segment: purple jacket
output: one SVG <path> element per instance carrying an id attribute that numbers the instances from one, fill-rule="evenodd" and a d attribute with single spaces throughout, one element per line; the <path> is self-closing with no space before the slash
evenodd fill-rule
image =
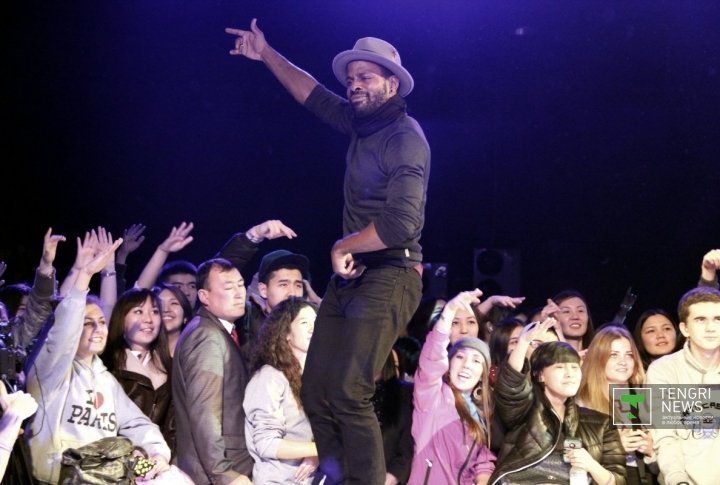
<path id="1" fill-rule="evenodd" d="M 476 476 L 482 473 L 490 474 L 494 470 L 496 457 L 487 447 L 473 442 L 464 427 L 455 406 L 454 396 L 450 387 L 441 379 L 449 367 L 447 348 L 449 341 L 449 335 L 441 333 L 433 329 L 428 335 L 421 352 L 418 369 L 414 381 L 414 404 L 412 434 L 415 441 L 415 451 L 411 473 L 408 485 L 423 485 L 428 471 L 428 461 L 432 463 L 429 473 L 428 485 L 473 484 Z"/>

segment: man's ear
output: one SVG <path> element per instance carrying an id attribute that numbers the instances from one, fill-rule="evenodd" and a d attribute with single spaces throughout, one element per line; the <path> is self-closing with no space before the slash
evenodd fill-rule
<path id="1" fill-rule="evenodd" d="M 681 322 L 680 321 L 679 326 L 680 331 L 685 338 L 689 337 L 689 328 L 688 330 L 687 325 L 685 322 Z"/>
<path id="2" fill-rule="evenodd" d="M 390 84 L 390 91 L 391 95 L 394 95 L 398 93 L 400 81 L 398 77 L 394 75 L 391 75 L 388 79 L 388 80 Z"/>
<path id="3" fill-rule="evenodd" d="M 266 284 L 262 282 L 258 282 L 257 286 L 258 292 L 264 299 L 267 299 L 267 286 Z"/>
<path id="4" fill-rule="evenodd" d="M 205 305 L 205 307 L 208 303 L 208 290 L 204 289 L 198 289 L 197 296 L 197 297 L 201 304 Z"/>

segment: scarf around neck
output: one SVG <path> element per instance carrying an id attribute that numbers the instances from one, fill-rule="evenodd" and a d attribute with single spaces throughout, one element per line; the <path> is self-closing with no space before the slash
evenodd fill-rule
<path id="1" fill-rule="evenodd" d="M 354 115 L 352 121 L 354 131 L 361 137 L 365 137 L 370 135 L 389 125 L 396 120 L 406 112 L 406 101 L 400 96 L 396 94 L 390 98 L 374 112 L 366 116 L 360 116 Z"/>

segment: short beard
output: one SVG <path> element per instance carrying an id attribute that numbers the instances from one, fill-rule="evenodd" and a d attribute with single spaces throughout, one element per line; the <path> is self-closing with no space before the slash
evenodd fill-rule
<path id="1" fill-rule="evenodd" d="M 358 116 L 363 117 L 370 116 L 386 103 L 390 97 L 388 96 L 389 90 L 387 85 L 385 85 L 381 93 L 368 93 L 368 103 L 358 107 L 351 103 L 354 113 Z"/>

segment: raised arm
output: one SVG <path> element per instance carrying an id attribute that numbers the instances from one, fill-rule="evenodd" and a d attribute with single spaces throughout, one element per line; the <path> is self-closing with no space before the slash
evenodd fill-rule
<path id="1" fill-rule="evenodd" d="M 296 232 L 279 220 L 268 220 L 249 228 L 248 231 L 235 233 L 223 246 L 215 256 L 227 259 L 237 268 L 242 272 L 247 263 L 257 251 L 258 245 L 266 239 L 271 240 L 283 237 L 290 239 L 297 237 Z"/>
<path id="2" fill-rule="evenodd" d="M 100 291 L 100 297 L 103 309 L 106 315 L 110 315 L 114 306 L 118 296 L 117 287 L 117 275 L 115 267 L 115 251 L 110 253 L 105 266 L 100 273 L 101 278 Z M 100 225 L 97 230 L 98 238 L 98 251 L 103 252 L 113 245 L 112 234 Z"/>
<path id="3" fill-rule="evenodd" d="M 257 18 L 251 20 L 250 31 L 233 28 L 225 28 L 226 33 L 236 36 L 234 49 L 230 50 L 230 55 L 242 55 L 250 59 L 262 61 L 299 104 L 304 104 L 311 92 L 319 84 L 310 74 L 296 66 L 276 51 L 266 42 L 264 34 L 257 26 Z"/>
<path id="4" fill-rule="evenodd" d="M 455 313 L 461 308 L 465 308 L 468 312 L 472 312 L 471 305 L 477 304 L 482 293 L 479 289 L 461 292 L 446 303 L 435 325 L 428 335 L 422 348 L 415 377 L 413 402 L 416 409 L 421 412 L 427 412 L 433 408 L 439 398 L 442 387 L 442 377 L 449 368 L 447 347 L 449 343 L 450 330 Z"/>
<path id="5" fill-rule="evenodd" d="M 82 329 L 86 300 L 92 276 L 104 268 L 112 254 L 122 242 L 120 238 L 102 251 L 88 248 L 97 248 L 97 236 L 91 236 L 84 241 L 77 237 L 78 253 L 92 252 L 91 259 L 78 268 L 74 275 L 68 292 L 59 304 L 55 312 L 55 320 L 34 359 L 28 362 L 28 389 L 36 398 L 44 393 L 52 391 L 61 385 L 69 370 L 76 353 Z M 40 387 L 42 381 L 42 393 Z"/>
<path id="6" fill-rule="evenodd" d="M 707 286 L 715 288 L 718 288 L 718 284 L 717 271 L 720 267 L 720 249 L 713 249 L 704 255 L 701 266 L 701 274 L 698 286 Z"/>
<path id="7" fill-rule="evenodd" d="M 508 358 L 507 364 L 517 372 L 522 372 L 527 352 L 530 346 L 534 340 L 543 334 L 552 327 L 558 327 L 556 319 L 549 317 L 541 322 L 532 322 L 526 325 L 519 335 L 517 345 Z"/>
<path id="8" fill-rule="evenodd" d="M 75 283 L 77 277 L 81 269 L 93 259 L 97 249 L 98 239 L 95 230 L 86 232 L 83 240 L 77 238 L 78 249 L 76 254 L 76 258 L 73 265 L 60 286 L 59 292 L 62 297 L 66 296 Z"/>
<path id="9" fill-rule="evenodd" d="M 19 334 L 20 341 L 15 343 L 24 348 L 28 347 L 40 331 L 43 325 L 52 312 L 52 300 L 55 294 L 56 286 L 55 276 L 56 272 L 53 265 L 56 255 L 58 243 L 66 241 L 65 236 L 53 234 L 50 227 L 44 236 L 42 255 L 37 269 L 33 286 L 28 298 L 27 308 Z"/>
<path id="10" fill-rule="evenodd" d="M 152 288 L 155 284 L 160 272 L 170 253 L 179 251 L 193 241 L 193 237 L 190 234 L 194 226 L 192 222 L 189 223 L 183 222 L 178 226 L 172 228 L 170 234 L 157 248 L 144 268 L 135 285 L 141 288 Z"/>
<path id="11" fill-rule="evenodd" d="M 146 229 L 145 225 L 137 223 L 132 225 L 123 231 L 123 243 L 116 252 L 115 262 L 115 266 L 117 286 L 117 291 L 118 295 L 122 294 L 125 290 L 127 286 L 126 276 L 127 270 L 127 258 L 130 254 L 138 249 L 140 245 L 144 242 L 145 238 L 143 234 Z"/>

